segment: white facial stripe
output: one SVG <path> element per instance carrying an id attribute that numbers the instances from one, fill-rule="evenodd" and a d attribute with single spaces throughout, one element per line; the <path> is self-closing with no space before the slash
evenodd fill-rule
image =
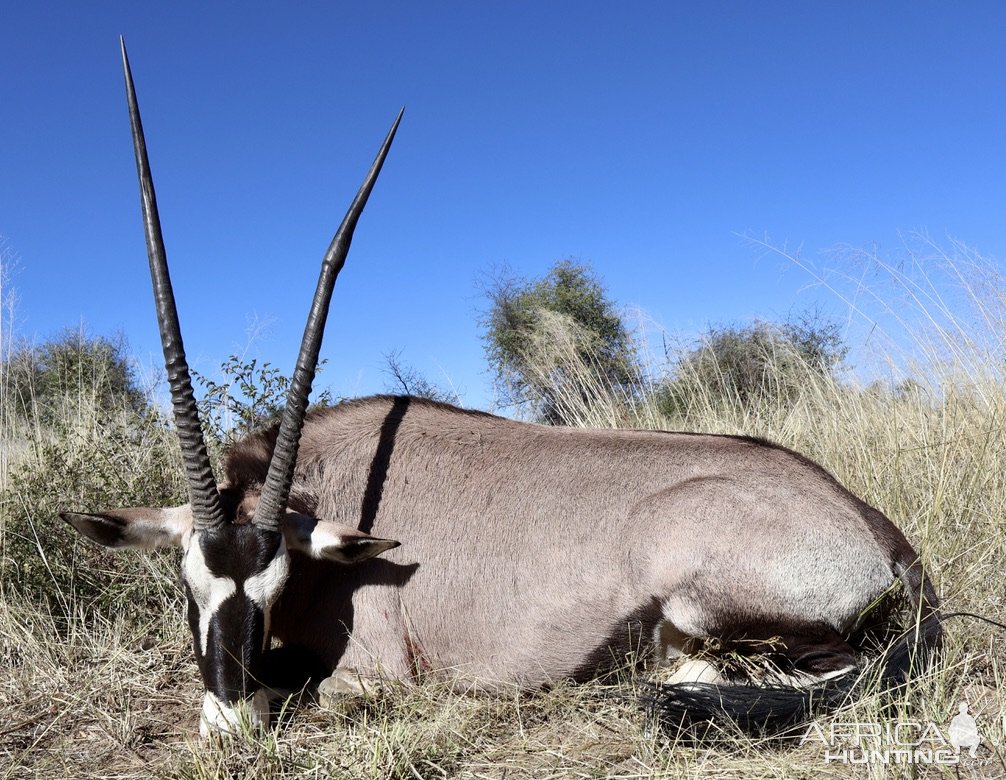
<path id="1" fill-rule="evenodd" d="M 269 720 L 268 696 L 264 690 L 258 690 L 250 700 L 243 700 L 232 705 L 223 702 L 211 692 L 205 692 L 200 722 L 200 734 L 205 738 L 214 733 L 235 733 L 243 722 L 255 727 L 265 727 Z"/>
<path id="2" fill-rule="evenodd" d="M 186 575 L 185 579 L 199 608 L 199 638 L 201 652 L 206 653 L 210 622 L 220 605 L 228 598 L 236 592 L 236 584 L 233 579 L 226 577 L 219 577 L 211 573 L 205 561 L 200 544 L 190 544 L 183 561 Z"/>
<path id="3" fill-rule="evenodd" d="M 267 650 L 270 639 L 270 629 L 271 607 L 278 598 L 286 581 L 289 571 L 289 555 L 287 551 L 285 541 L 282 540 L 275 556 L 266 569 L 262 572 L 249 578 L 244 582 L 243 589 L 247 597 L 262 610 L 264 619 L 263 650 Z"/>
<path id="4" fill-rule="evenodd" d="M 247 579 L 244 583 L 243 590 L 250 600 L 266 612 L 278 597 L 286 580 L 289 570 L 289 558 L 284 540 L 280 545 L 273 559 L 264 571 Z"/>
<path id="5" fill-rule="evenodd" d="M 216 576 L 209 570 L 199 543 L 190 544 L 183 561 L 187 581 L 199 610 L 199 640 L 201 652 L 206 653 L 210 623 L 222 603 L 237 591 L 237 586 L 233 578 Z M 279 596 L 289 573 L 289 557 L 285 543 L 282 539 L 274 557 L 264 571 L 245 580 L 242 588 L 246 596 L 263 611 L 265 622 L 264 641 L 268 641 L 270 608 Z"/>

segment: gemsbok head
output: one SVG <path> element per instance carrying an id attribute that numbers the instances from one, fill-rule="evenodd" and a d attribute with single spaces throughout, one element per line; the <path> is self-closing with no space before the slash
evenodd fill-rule
<path id="1" fill-rule="evenodd" d="M 122 53 L 154 296 L 191 501 L 182 507 L 117 509 L 61 516 L 86 538 L 110 547 L 150 548 L 178 544 L 195 653 L 205 686 L 202 733 L 235 731 L 242 719 L 267 724 L 269 691 L 314 682 L 323 695 L 362 690 L 372 678 L 410 680 L 436 674 L 463 689 L 591 678 L 631 659 L 680 665 L 674 676 L 651 695 L 667 719 L 698 720 L 730 717 L 756 725 L 791 723 L 817 703 L 851 691 L 864 667 L 873 662 L 885 680 L 902 680 L 940 641 L 939 599 L 912 546 L 884 515 L 846 490 L 822 467 L 792 451 L 755 438 L 648 431 L 574 429 L 534 425 L 410 397 L 374 396 L 306 413 L 329 303 L 353 233 L 398 127 L 400 113 L 326 253 L 281 423 L 244 439 L 229 451 L 219 486 L 211 470 L 184 354 L 137 103 L 124 46 Z M 889 622 L 899 584 L 914 612 L 907 635 L 870 662 L 864 641 Z M 732 653 L 755 655 L 768 670 L 760 681 L 720 663 L 715 654 L 680 661 L 711 645 Z"/>
<path id="2" fill-rule="evenodd" d="M 343 266 L 355 228 L 386 157 L 401 118 L 400 112 L 324 257 L 319 280 L 264 485 L 255 495 L 217 486 L 205 444 L 186 359 L 170 278 L 142 125 L 124 42 L 120 43 L 133 141 L 140 186 L 141 204 L 154 296 L 174 414 L 189 488 L 190 504 L 174 510 L 133 509 L 89 515 L 67 513 L 61 516 L 87 537 L 111 547 L 155 548 L 166 544 L 183 546 L 182 575 L 188 601 L 188 619 L 206 689 L 202 724 L 205 729 L 233 727 L 244 702 L 251 718 L 261 723 L 269 713 L 260 680 L 263 654 L 268 648 L 270 611 L 282 591 L 290 570 L 290 548 L 341 561 L 363 560 L 395 546 L 398 542 L 376 539 L 352 529 L 316 522 L 291 512 L 288 506 L 300 439 L 319 356 L 325 322 L 336 277 Z"/>

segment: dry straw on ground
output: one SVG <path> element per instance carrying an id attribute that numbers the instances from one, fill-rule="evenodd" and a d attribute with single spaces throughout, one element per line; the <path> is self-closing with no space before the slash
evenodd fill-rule
<path id="1" fill-rule="evenodd" d="M 727 733 L 709 744 L 676 743 L 649 726 L 633 700 L 637 692 L 631 674 L 608 684 L 561 685 L 544 692 L 509 691 L 476 697 L 454 694 L 436 682 L 387 686 L 380 695 L 332 710 L 308 701 L 290 704 L 271 732 L 223 743 L 201 742 L 196 734 L 200 684 L 186 631 L 173 554 L 122 559 L 85 550 L 52 519 L 59 502 L 123 499 L 181 490 L 177 484 L 154 488 L 139 475 L 143 470 L 172 471 L 174 444 L 155 427 L 130 438 L 114 415 L 93 416 L 82 397 L 54 430 L 31 430 L 2 403 L 0 551 L 5 579 L 0 595 L 0 778 L 69 777 L 283 778 L 287 777 L 404 778 L 636 778 L 669 777 L 738 778 L 1004 776 L 1002 677 L 1006 660 L 1004 633 L 964 617 L 948 623 L 945 653 L 939 667 L 893 700 L 871 692 L 819 723 L 931 722 L 945 729 L 961 700 L 969 702 L 984 741 L 973 764 L 950 768 L 825 764 L 821 744 L 759 740 Z M 1002 617 L 1006 585 L 1006 477 L 1006 389 L 1002 383 L 1003 285 L 982 267 L 983 290 L 971 289 L 971 313 L 955 311 L 949 322 L 929 309 L 930 340 L 909 369 L 903 355 L 886 354 L 915 379 L 895 392 L 880 386 L 865 389 L 807 374 L 804 392 L 793 402 L 738 405 L 695 389 L 678 419 L 662 419 L 656 410 L 594 388 L 569 400 L 589 402 L 577 412 L 583 425 L 630 424 L 765 436 L 816 458 L 856 493 L 894 518 L 931 567 L 948 608 Z M 92 452 L 94 463 L 81 462 L 72 484 L 60 483 L 56 463 Z M 904 285 L 920 301 L 920 288 Z"/>

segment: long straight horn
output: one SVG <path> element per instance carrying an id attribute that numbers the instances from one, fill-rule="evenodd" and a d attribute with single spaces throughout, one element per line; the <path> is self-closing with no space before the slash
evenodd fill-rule
<path id="1" fill-rule="evenodd" d="M 178 432 L 189 489 L 194 527 L 203 530 L 224 524 L 225 519 L 203 436 L 182 341 L 178 317 L 167 264 L 153 184 L 136 96 L 124 42 L 120 40 L 128 104 L 141 196 L 141 204 L 155 303 L 176 425 Z"/>
<path id="2" fill-rule="evenodd" d="M 404 107 L 399 113 L 385 139 L 361 187 L 349 208 L 324 257 L 317 287 L 310 311 L 281 423 L 274 452 L 254 519 L 256 525 L 278 531 L 281 518 L 289 497 L 299 445 L 299 441 L 318 360 L 332 293 L 336 279 L 344 264 L 357 222 L 380 172 L 404 112 Z"/>

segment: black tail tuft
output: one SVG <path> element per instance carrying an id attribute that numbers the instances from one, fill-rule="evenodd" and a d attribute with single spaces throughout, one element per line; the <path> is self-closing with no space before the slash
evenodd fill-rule
<path id="1" fill-rule="evenodd" d="M 716 729 L 734 728 L 751 735 L 782 737 L 794 733 L 816 716 L 838 708 L 874 681 L 887 690 L 897 689 L 932 663 L 940 643 L 942 629 L 938 615 L 933 611 L 890 646 L 874 661 L 839 676 L 808 687 L 795 687 L 778 685 L 687 683 L 644 683 L 645 689 L 640 699 L 648 715 L 672 734 L 706 740 Z"/>
<path id="2" fill-rule="evenodd" d="M 857 684 L 857 674 L 850 673 L 813 687 L 803 688 L 780 686 L 764 687 L 740 684 L 721 685 L 706 683 L 645 683 L 647 690 L 641 699 L 648 715 L 671 733 L 703 739 L 715 728 L 734 727 L 748 734 L 760 736 L 780 736 L 808 721 L 818 713 L 836 708 L 848 697 Z"/>
<path id="3" fill-rule="evenodd" d="M 935 611 L 931 611 L 889 647 L 884 652 L 876 662 L 880 667 L 880 679 L 888 688 L 895 688 L 905 684 L 913 677 L 923 673 L 935 661 L 942 643 L 943 630 L 941 616 Z"/>

